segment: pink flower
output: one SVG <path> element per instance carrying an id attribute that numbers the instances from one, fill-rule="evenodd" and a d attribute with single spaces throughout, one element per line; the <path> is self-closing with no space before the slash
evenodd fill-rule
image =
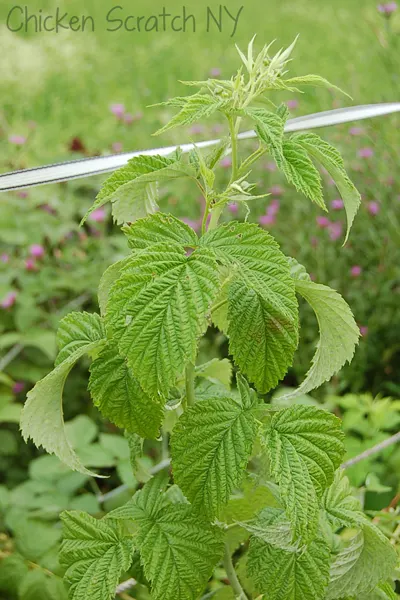
<path id="1" fill-rule="evenodd" d="M 27 258 L 25 261 L 25 267 L 27 271 L 35 271 L 36 269 L 36 263 L 34 259 L 35 258 Z"/>
<path id="2" fill-rule="evenodd" d="M 277 185 L 273 185 L 268 191 L 270 194 L 278 196 L 282 195 L 284 192 L 284 191 L 281 186 Z"/>
<path id="3" fill-rule="evenodd" d="M 117 153 L 122 152 L 123 148 L 123 144 L 120 142 L 115 142 L 112 144 L 112 148 L 113 152 Z"/>
<path id="4" fill-rule="evenodd" d="M 380 206 L 376 201 L 372 201 L 368 203 L 368 212 L 372 215 L 374 216 L 378 214 L 380 210 Z"/>
<path id="5" fill-rule="evenodd" d="M 27 139 L 25 136 L 19 135 L 10 135 L 8 139 L 9 139 L 9 142 L 15 145 L 20 146 L 24 145 L 26 143 Z"/>
<path id="6" fill-rule="evenodd" d="M 230 212 L 234 214 L 236 214 L 238 212 L 238 208 L 239 208 L 237 203 L 229 203 L 227 207 Z"/>
<path id="7" fill-rule="evenodd" d="M 201 226 L 201 221 L 196 221 L 185 217 L 181 220 L 184 222 L 196 232 L 200 230 Z"/>
<path id="8" fill-rule="evenodd" d="M 264 167 L 267 171 L 271 172 L 275 172 L 277 168 L 275 163 L 271 161 L 270 161 L 266 163 Z"/>
<path id="9" fill-rule="evenodd" d="M 331 206 L 333 210 L 339 210 L 343 208 L 344 206 L 343 200 L 341 199 L 335 199 L 331 201 Z"/>
<path id="10" fill-rule="evenodd" d="M 106 212 L 104 208 L 100 207 L 96 209 L 89 215 L 88 219 L 94 222 L 100 223 L 105 221 L 106 217 Z"/>
<path id="11" fill-rule="evenodd" d="M 350 270 L 351 276 L 355 278 L 360 276 L 362 272 L 362 267 L 358 265 L 354 265 Z"/>
<path id="12" fill-rule="evenodd" d="M 328 217 L 324 216 L 317 216 L 316 218 L 316 222 L 319 228 L 321 228 L 321 229 L 329 227 L 330 223 L 330 221 Z"/>
<path id="13" fill-rule="evenodd" d="M 351 127 L 349 130 L 350 135 L 354 136 L 358 136 L 363 134 L 364 132 L 363 128 L 359 127 Z"/>
<path id="14" fill-rule="evenodd" d="M 230 156 L 225 156 L 220 162 L 220 166 L 227 169 L 231 167 L 232 165 L 232 160 Z"/>
<path id="15" fill-rule="evenodd" d="M 34 245 L 31 245 L 29 250 L 31 258 L 32 257 L 37 258 L 41 258 L 43 257 L 45 253 L 45 249 L 41 245 L 37 244 L 32 244 Z"/>
<path id="16" fill-rule="evenodd" d="M 397 10 L 397 3 L 395 2 L 389 2 L 391 3 L 379 4 L 377 8 L 379 12 L 387 16 L 389 16 L 394 12 Z"/>
<path id="17" fill-rule="evenodd" d="M 363 147 L 365 148 L 361 148 L 358 152 L 358 156 L 361 158 L 371 158 L 374 154 L 374 152 L 372 148 L 368 147 Z"/>
<path id="18" fill-rule="evenodd" d="M 5 253 L 3 253 L 0 257 L 1 262 L 5 264 L 7 264 L 9 261 L 9 255 Z"/>
<path id="19" fill-rule="evenodd" d="M 219 134 L 223 131 L 223 126 L 219 124 L 215 124 L 212 128 L 212 132 L 218 135 Z"/>
<path id="20" fill-rule="evenodd" d="M 204 127 L 205 126 L 197 124 L 199 125 L 193 125 L 190 129 L 190 134 L 195 135 L 201 134 L 204 133 Z"/>
<path id="21" fill-rule="evenodd" d="M 339 220 L 338 222 L 334 222 L 330 223 L 329 228 L 328 226 L 330 239 L 333 241 L 335 241 L 342 236 L 343 228 L 342 224 Z"/>
<path id="22" fill-rule="evenodd" d="M 280 201 L 277 199 L 273 199 L 267 208 L 266 214 L 272 216 L 276 216 L 279 211 L 280 205 Z"/>
<path id="23" fill-rule="evenodd" d="M 210 70 L 210 76 L 214 78 L 220 77 L 221 75 L 221 69 L 217 67 L 215 67 Z"/>
<path id="24" fill-rule="evenodd" d="M 360 333 L 363 337 L 367 336 L 368 332 L 368 327 L 366 326 L 359 326 Z"/>
<path id="25" fill-rule="evenodd" d="M 292 99 L 287 101 L 286 104 L 289 109 L 295 109 L 297 108 L 299 104 L 297 100 L 296 99 Z"/>
<path id="26" fill-rule="evenodd" d="M 125 106 L 122 104 L 118 103 L 116 104 L 112 104 L 110 105 L 110 109 L 111 113 L 117 117 L 118 119 L 122 119 L 125 113 Z"/>
<path id="27" fill-rule="evenodd" d="M 275 216 L 267 214 L 268 215 L 262 215 L 259 219 L 259 224 L 263 226 L 265 226 L 274 225 L 276 220 Z"/>
<path id="28" fill-rule="evenodd" d="M 126 113 L 123 117 L 124 122 L 127 124 L 131 124 L 134 120 L 134 116 L 130 113 Z"/>
<path id="29" fill-rule="evenodd" d="M 15 303 L 17 296 L 16 292 L 9 292 L 3 299 L 0 304 L 1 307 L 5 309 L 12 307 Z"/>
<path id="30" fill-rule="evenodd" d="M 13 393 L 17 395 L 23 391 L 25 386 L 24 382 L 20 381 L 16 381 L 18 382 L 15 382 L 12 388 Z"/>

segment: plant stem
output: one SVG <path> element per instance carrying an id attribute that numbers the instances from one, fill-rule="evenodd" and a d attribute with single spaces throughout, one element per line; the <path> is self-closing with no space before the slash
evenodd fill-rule
<path id="1" fill-rule="evenodd" d="M 187 406 L 193 406 L 195 403 L 195 368 L 193 364 L 189 363 L 186 368 L 185 378 L 186 398 L 187 402 Z"/>
<path id="2" fill-rule="evenodd" d="M 229 547 L 227 543 L 225 543 L 225 551 L 223 564 L 228 578 L 235 595 L 235 600 L 248 600 L 248 599 L 240 583 L 235 570 L 232 562 L 231 553 Z"/>
<path id="3" fill-rule="evenodd" d="M 238 163 L 238 154 L 237 131 L 237 121 L 235 122 L 233 118 L 229 116 L 228 122 L 229 120 L 229 126 L 231 142 L 232 156 L 232 171 L 230 183 L 231 183 L 237 179 Z"/>
<path id="4" fill-rule="evenodd" d="M 345 469 L 350 467 L 365 459 L 366 459 L 380 452 L 386 448 L 392 445 L 400 442 L 400 431 L 389 438 L 381 442 L 369 449 L 363 452 L 359 455 L 355 457 L 350 459 L 341 465 L 342 468 Z"/>

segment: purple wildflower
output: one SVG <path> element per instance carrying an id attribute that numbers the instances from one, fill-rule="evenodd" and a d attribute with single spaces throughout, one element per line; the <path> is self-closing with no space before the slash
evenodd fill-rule
<path id="1" fill-rule="evenodd" d="M 368 211 L 370 214 L 374 216 L 378 214 L 380 210 L 380 206 L 377 201 L 372 201 L 368 203 Z"/>
<path id="2" fill-rule="evenodd" d="M 45 251 L 44 247 L 38 244 L 35 244 L 31 245 L 29 250 L 31 258 L 32 257 L 37 258 L 41 258 L 44 256 L 45 252 Z"/>
<path id="3" fill-rule="evenodd" d="M 298 102 L 296 99 L 291 99 L 286 102 L 287 107 L 294 110 L 294 109 L 298 108 L 299 103 Z"/>
<path id="4" fill-rule="evenodd" d="M 379 4 L 377 7 L 379 12 L 384 15 L 388 17 L 390 17 L 397 9 L 397 3 L 395 2 L 388 2 L 390 3 Z"/>
<path id="5" fill-rule="evenodd" d="M 350 269 L 351 276 L 355 278 L 360 276 L 362 272 L 362 267 L 359 265 L 355 265 Z"/>
<path id="6" fill-rule="evenodd" d="M 110 106 L 110 109 L 111 113 L 119 119 L 122 119 L 125 113 L 125 107 L 123 104 L 119 103 L 115 104 L 111 104 Z"/>
<path id="7" fill-rule="evenodd" d="M 238 208 L 239 208 L 237 203 L 230 203 L 227 208 L 231 213 L 236 214 L 238 212 Z"/>
<path id="8" fill-rule="evenodd" d="M 259 224 L 263 226 L 265 226 L 274 225 L 276 220 L 275 215 L 265 214 L 267 215 L 262 215 L 259 219 Z"/>
<path id="9" fill-rule="evenodd" d="M 316 218 L 316 222 L 319 228 L 324 229 L 322 228 L 326 228 L 330 225 L 330 221 L 328 217 L 324 216 L 317 216 Z"/>
<path id="10" fill-rule="evenodd" d="M 27 139 L 25 136 L 19 135 L 10 135 L 8 139 L 9 139 L 9 142 L 15 145 L 20 146 L 24 145 L 26 143 Z"/>
<path id="11" fill-rule="evenodd" d="M 3 253 L 0 257 L 0 261 L 5 264 L 7 264 L 9 261 L 9 255 L 5 253 Z"/>
<path id="12" fill-rule="evenodd" d="M 215 67 L 210 70 L 210 76 L 214 78 L 220 77 L 221 75 L 221 69 L 217 67 Z"/>
<path id="13" fill-rule="evenodd" d="M 343 200 L 341 199 L 335 199 L 331 201 L 331 206 L 333 210 L 339 210 L 343 208 L 344 206 Z"/>
<path id="14" fill-rule="evenodd" d="M 89 215 L 88 219 L 94 222 L 100 223 L 105 221 L 106 217 L 106 212 L 104 208 L 100 207 L 96 209 Z"/>
<path id="15" fill-rule="evenodd" d="M 361 148 L 358 152 L 358 156 L 361 158 L 371 158 L 374 154 L 374 152 L 372 148 L 368 147 L 363 147 L 365 148 Z"/>
<path id="16" fill-rule="evenodd" d="M 363 134 L 364 132 L 363 128 L 359 127 L 351 127 L 349 130 L 350 135 L 354 136 L 358 136 Z"/>
<path id="17" fill-rule="evenodd" d="M 123 146 L 122 142 L 115 142 L 112 144 L 112 148 L 113 152 L 117 153 L 122 152 L 123 148 Z"/>
<path id="18" fill-rule="evenodd" d="M 360 334 L 364 337 L 368 335 L 368 327 L 366 326 L 359 326 Z"/>
<path id="19" fill-rule="evenodd" d="M 3 299 L 0 303 L 1 308 L 6 309 L 12 307 L 15 303 L 17 296 L 16 292 L 9 292 Z"/>
<path id="20" fill-rule="evenodd" d="M 25 385 L 24 382 L 20 381 L 16 381 L 18 382 L 15 382 L 12 388 L 13 393 L 16 395 L 20 393 L 24 390 Z"/>
<path id="21" fill-rule="evenodd" d="M 231 167 L 232 165 L 232 160 L 230 156 L 225 156 L 220 162 L 220 166 L 227 169 Z"/>
<path id="22" fill-rule="evenodd" d="M 333 241 L 335 241 L 342 236 L 343 228 L 342 224 L 339 220 L 338 222 L 334 222 L 330 223 L 329 228 L 328 226 L 330 239 Z"/>
<path id="23" fill-rule="evenodd" d="M 272 195 L 279 196 L 283 194 L 284 192 L 283 188 L 282 187 L 278 185 L 274 185 L 268 190 Z"/>

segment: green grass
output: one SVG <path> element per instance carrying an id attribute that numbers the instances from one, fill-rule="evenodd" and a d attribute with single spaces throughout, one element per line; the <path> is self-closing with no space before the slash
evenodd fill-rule
<path id="1" fill-rule="evenodd" d="M 186 1 L 187 10 L 197 16 L 198 31 L 194 33 L 131 33 L 122 31 L 106 32 L 105 15 L 112 4 L 91 0 L 83 4 L 75 0 L 60 2 L 35 0 L 29 3 L 30 13 L 42 7 L 43 13 L 52 12 L 57 4 L 71 15 L 93 15 L 97 31 L 81 33 L 12 33 L 2 24 L 0 43 L 1 92 L 2 104 L 0 112 L 3 141 L 0 145 L 5 158 L 3 171 L 16 161 L 15 151 L 6 141 L 10 133 L 28 134 L 28 121 L 33 120 L 38 124 L 29 144 L 17 157 L 19 166 L 28 166 L 65 158 L 67 142 L 74 136 L 80 136 L 91 152 L 108 150 L 114 141 L 123 141 L 125 150 L 156 146 L 160 140 L 150 138 L 150 133 L 159 126 L 163 113 L 157 108 L 146 111 L 144 119 L 127 129 L 117 124 L 107 107 L 114 102 L 123 102 L 131 112 L 142 111 L 148 105 L 185 91 L 178 79 L 197 79 L 206 77 L 211 67 L 221 67 L 223 76 L 230 76 L 239 63 L 233 42 L 244 47 L 256 32 L 259 45 L 276 38 L 276 48 L 289 44 L 299 32 L 300 36 L 293 64 L 293 74 L 313 72 L 327 77 L 350 93 L 356 104 L 396 99 L 397 81 L 389 74 L 387 53 L 382 45 L 384 19 L 377 13 L 375 0 L 336 0 L 330 3 L 319 0 L 247 0 L 240 19 L 236 36 L 232 40 L 229 26 L 221 33 L 205 31 L 207 3 Z M 164 3 L 170 12 L 181 14 L 182 3 L 172 0 L 166 3 L 139 0 L 134 3 L 123 3 L 123 14 L 147 15 L 158 14 Z M 299 114 L 332 107 L 332 97 L 328 91 L 310 92 L 300 99 Z M 12 3 L 1 3 L 0 20 L 4 24 Z M 182 131 L 165 137 L 164 142 L 182 140 Z M 229 10 L 234 14 L 243 3 L 236 1 L 229 3 Z M 213 0 L 208 5 L 216 13 L 219 4 Z M 339 100 L 342 105 L 350 102 L 344 97 Z"/>

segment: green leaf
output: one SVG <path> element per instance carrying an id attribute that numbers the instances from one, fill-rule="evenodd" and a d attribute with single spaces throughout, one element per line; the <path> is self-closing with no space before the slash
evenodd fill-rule
<path id="1" fill-rule="evenodd" d="M 313 133 L 296 134 L 292 139 L 303 148 L 326 169 L 334 181 L 338 190 L 342 197 L 347 217 L 347 228 L 346 237 L 344 243 L 347 241 L 352 224 L 361 202 L 361 197 L 359 192 L 349 178 L 345 170 L 343 160 L 339 152 L 332 146 L 317 135 Z"/>
<path id="2" fill-rule="evenodd" d="M 18 588 L 24 578 L 28 573 L 28 567 L 26 561 L 18 554 L 14 552 L 8 556 L 4 556 L 0 562 L 0 592 L 6 592 L 14 598 L 17 593 Z"/>
<path id="3" fill-rule="evenodd" d="M 270 600 L 324 600 L 325 592 L 329 579 L 329 569 L 330 555 L 328 545 L 321 539 L 317 538 L 310 543 L 305 550 L 298 552 L 287 551 L 267 543 L 254 535 L 251 539 L 247 565 L 248 574 L 256 585 L 257 590 Z"/>
<path id="4" fill-rule="evenodd" d="M 335 470 L 339 467 L 344 453 L 343 434 L 340 428 L 340 420 L 332 414 L 311 406 L 296 405 L 278 412 L 273 415 L 266 431 L 266 444 L 270 461 L 271 473 L 279 485 L 282 499 L 288 516 L 293 524 L 296 538 L 306 542 L 314 535 L 318 522 L 319 500 L 325 489 L 333 482 Z"/>
<path id="5" fill-rule="evenodd" d="M 205 248 L 197 249 L 188 257 L 183 246 L 171 244 L 156 244 L 133 257 L 126 266 L 111 292 L 107 310 L 108 321 L 118 342 L 121 355 L 126 357 L 129 365 L 144 391 L 154 396 L 166 395 L 188 362 L 195 363 L 197 340 L 206 331 L 208 311 L 218 291 L 217 265 L 211 252 Z"/>
<path id="6" fill-rule="evenodd" d="M 282 119 L 279 115 L 267 110 L 263 108 L 251 107 L 243 110 L 244 115 L 250 117 L 256 124 L 256 132 L 261 141 L 265 144 L 272 155 L 275 159 L 281 157 L 283 153 L 283 142 L 285 119 Z"/>
<path id="7" fill-rule="evenodd" d="M 127 257 L 109 266 L 103 274 L 100 280 L 98 291 L 98 301 L 101 315 L 104 316 L 105 312 L 111 287 L 112 287 L 116 280 L 120 277 L 121 271 L 128 261 L 129 261 L 130 257 Z"/>
<path id="8" fill-rule="evenodd" d="M 218 110 L 223 107 L 224 101 L 215 99 L 211 96 L 199 93 L 198 93 L 191 96 L 173 99 L 163 104 L 165 105 L 178 106 L 181 108 L 180 112 L 173 117 L 166 125 L 158 130 L 154 135 L 159 135 L 178 126 L 186 126 L 199 121 L 208 117 Z"/>
<path id="9" fill-rule="evenodd" d="M 54 575 L 50 576 L 40 569 L 35 569 L 27 574 L 22 581 L 18 591 L 20 600 L 67 600 L 67 592 L 64 586 L 62 579 Z"/>
<path id="10" fill-rule="evenodd" d="M 366 595 L 361 596 L 357 596 L 356 600 L 398 600 L 398 596 L 395 592 L 391 583 L 390 582 L 386 582 L 381 584 L 371 592 Z"/>
<path id="11" fill-rule="evenodd" d="M 158 438 L 160 428 L 164 413 L 162 405 L 145 394 L 127 364 L 126 360 L 118 354 L 118 347 L 116 342 L 109 342 L 90 367 L 90 376 L 89 387 L 94 403 L 99 409 L 103 415 L 120 428 L 124 428 L 129 432 L 136 433 L 145 438 Z"/>
<path id="12" fill-rule="evenodd" d="M 184 177 L 194 177 L 195 173 L 192 167 L 176 159 L 176 157 L 170 158 L 157 155 L 153 156 L 141 155 L 128 161 L 127 165 L 116 171 L 106 180 L 93 205 L 83 218 L 82 224 L 93 211 L 110 201 L 113 205 L 113 215 L 118 224 L 129 221 L 134 221 L 156 211 L 157 207 L 157 182 Z"/>
<path id="13" fill-rule="evenodd" d="M 320 87 L 324 87 L 336 90 L 343 94 L 349 98 L 352 99 L 347 93 L 337 86 L 331 83 L 326 79 L 318 75 L 310 74 L 308 75 L 290 78 L 285 80 L 284 83 L 289 86 L 305 85 L 306 86 Z"/>
<path id="14" fill-rule="evenodd" d="M 125 535 L 122 527 L 119 523 L 108 520 L 98 520 L 84 512 L 73 511 L 61 513 L 61 518 L 63 525 L 63 540 L 59 557 L 61 565 L 67 568 L 64 578 L 66 583 L 70 586 L 69 593 L 71 600 L 110 600 L 114 598 L 120 575 L 129 568 L 134 550 L 132 538 Z"/>
<path id="15" fill-rule="evenodd" d="M 196 514 L 190 505 L 169 502 L 165 494 L 160 493 L 165 489 L 165 481 L 156 476 L 146 484 L 142 490 L 136 493 L 130 505 L 127 517 L 133 519 L 138 530 L 135 535 L 135 543 L 139 548 L 146 578 L 151 582 L 152 600 L 197 600 L 205 586 L 223 552 L 223 535 L 220 529 L 211 525 Z M 123 509 L 118 509 L 109 515 L 114 518 L 115 513 Z"/>
<path id="16" fill-rule="evenodd" d="M 196 377 L 202 377 L 214 383 L 220 383 L 230 390 L 232 375 L 232 364 L 227 358 L 220 360 L 216 358 L 195 368 Z"/>
<path id="17" fill-rule="evenodd" d="M 195 247 L 198 243 L 198 239 L 196 234 L 193 229 L 183 222 L 170 214 L 157 213 L 144 219 L 141 219 L 129 226 L 124 226 L 123 231 L 128 239 L 129 246 L 135 250 L 148 248 L 157 243 L 176 243 L 186 247 Z"/>
<path id="18" fill-rule="evenodd" d="M 85 348 L 90 344 L 105 339 L 106 335 L 103 324 L 99 315 L 95 313 L 79 312 L 72 312 L 61 320 L 57 332 L 57 345 L 60 350 L 55 362 L 56 367 L 72 355 L 81 349 Z"/>
<path id="19" fill-rule="evenodd" d="M 320 337 L 311 367 L 308 372 L 305 379 L 298 389 L 284 397 L 286 399 L 293 398 L 299 395 L 307 393 L 325 383 L 342 368 L 346 362 L 350 362 L 352 358 L 360 336 L 359 329 L 355 321 L 351 310 L 343 298 L 334 290 L 326 286 L 302 279 L 295 279 L 296 291 L 310 304 L 316 315 L 319 327 Z"/>
<path id="20" fill-rule="evenodd" d="M 365 524 L 363 528 L 337 556 L 331 567 L 330 582 L 327 593 L 327 600 L 334 600 L 349 596 L 363 596 L 370 592 L 381 582 L 390 578 L 397 562 L 397 556 L 393 547 L 383 533 L 376 527 L 370 524 Z"/>
<path id="21" fill-rule="evenodd" d="M 366 521 L 359 500 L 352 495 L 349 481 L 342 469 L 338 469 L 335 475 L 334 480 L 330 487 L 326 489 L 322 498 L 322 506 L 325 511 L 326 516 L 333 529 L 336 530 L 342 527 L 352 527 L 357 526 Z"/>
<path id="22" fill-rule="evenodd" d="M 297 552 L 299 544 L 293 542 L 293 534 L 291 524 L 287 519 L 285 513 L 282 509 L 274 507 L 268 507 L 263 510 L 253 519 L 246 522 L 242 522 L 238 521 L 239 524 L 255 537 L 272 546 L 291 552 Z"/>
<path id="23" fill-rule="evenodd" d="M 229 349 L 239 367 L 256 386 L 259 391 L 264 393 L 275 387 L 292 363 L 293 355 L 298 343 L 298 309 L 293 282 L 287 260 L 272 237 L 255 224 L 231 222 L 209 232 L 201 238 L 200 243 L 214 251 L 216 259 L 224 267 L 230 268 L 231 276 L 228 291 L 228 324 Z"/>
<path id="24" fill-rule="evenodd" d="M 227 503 L 233 489 L 239 485 L 243 477 L 257 431 L 254 409 L 258 404 L 257 395 L 249 387 L 243 377 L 238 375 L 238 385 L 240 392 L 240 398 L 214 397 L 198 401 L 194 406 L 187 409 L 180 418 L 172 433 L 171 442 L 171 451 L 174 479 L 197 511 L 205 513 L 210 520 L 219 514 L 221 510 Z"/>
<path id="25" fill-rule="evenodd" d="M 297 142 L 297 138 L 292 137 L 288 140 L 284 140 L 283 145 L 283 150 L 281 156 L 275 157 L 276 162 L 285 175 L 288 181 L 294 185 L 297 191 L 303 194 L 314 202 L 323 209 L 327 210 L 323 197 L 322 184 L 320 175 L 303 147 Z"/>
<path id="26" fill-rule="evenodd" d="M 28 392 L 27 399 L 22 412 L 20 425 L 22 436 L 26 442 L 30 437 L 37 447 L 42 446 L 47 452 L 55 454 L 58 458 L 72 469 L 88 475 L 97 476 L 85 468 L 74 451 L 66 435 L 62 407 L 62 395 L 65 382 L 69 373 L 77 361 L 85 354 L 101 348 L 105 340 L 99 339 L 95 341 L 88 341 L 86 345 L 83 345 L 70 355 L 43 379 L 38 382 L 33 389 Z"/>

